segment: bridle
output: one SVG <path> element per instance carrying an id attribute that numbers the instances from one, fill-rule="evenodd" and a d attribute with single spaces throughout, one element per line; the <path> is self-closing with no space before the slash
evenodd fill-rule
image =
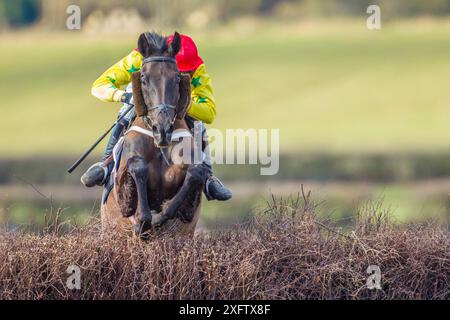
<path id="1" fill-rule="evenodd" d="M 142 63 L 142 68 L 146 63 L 156 62 L 171 63 L 176 65 L 177 63 L 175 58 L 164 56 L 152 56 L 144 59 Z M 162 112 L 163 112 L 169 109 L 176 110 L 177 107 L 169 104 L 160 104 L 153 106 L 146 111 L 149 111 L 156 110 L 156 117 Z M 148 128 L 152 127 L 151 121 L 147 115 L 146 115 L 142 117 L 145 124 Z M 172 120 L 172 126 L 175 121 L 176 117 Z"/>
<path id="2" fill-rule="evenodd" d="M 145 65 L 146 63 L 153 62 L 163 62 L 177 64 L 175 58 L 164 56 L 150 56 L 152 57 L 148 57 L 143 60 L 142 65 Z"/>

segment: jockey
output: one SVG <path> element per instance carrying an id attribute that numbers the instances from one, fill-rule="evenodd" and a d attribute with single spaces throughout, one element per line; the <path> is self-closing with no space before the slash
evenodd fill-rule
<path id="1" fill-rule="evenodd" d="M 216 108 L 210 76 L 206 72 L 205 64 L 199 55 L 196 45 L 192 39 L 185 35 L 181 35 L 181 48 L 176 57 L 177 66 L 180 72 L 189 73 L 191 77 L 191 104 L 188 108 L 186 119 L 188 126 L 192 128 L 194 121 L 201 121 L 210 125 L 214 120 L 216 115 Z M 131 90 L 131 74 L 141 69 L 143 57 L 136 48 L 129 54 L 104 72 L 93 84 L 91 92 L 95 97 L 105 102 L 120 102 L 124 104 L 119 114 L 119 118 L 133 101 Z M 113 166 L 111 159 L 113 149 L 119 139 L 136 115 L 134 108 L 113 129 L 110 136 L 102 161 L 93 165 L 81 178 L 82 183 L 87 187 L 98 185 L 104 185 Z M 204 193 L 209 200 L 217 200 L 224 201 L 232 198 L 232 193 L 210 170 L 210 174 L 206 181 Z M 208 154 L 204 164 L 211 168 Z M 167 39 L 168 45 L 174 38 L 170 35 Z M 205 140 L 206 129 L 202 129 Z"/>

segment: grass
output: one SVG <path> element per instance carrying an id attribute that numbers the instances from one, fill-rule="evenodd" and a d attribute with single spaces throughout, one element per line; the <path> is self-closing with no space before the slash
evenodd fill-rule
<path id="1" fill-rule="evenodd" d="M 376 204 L 368 206 L 356 216 L 356 228 L 346 233 L 317 218 L 314 213 L 315 205 L 303 194 L 303 198 L 273 201 L 252 221 L 228 231 L 199 234 L 192 239 L 175 239 L 163 236 L 147 243 L 115 234 L 105 234 L 101 238 L 96 223 L 84 229 L 74 229 L 70 234 L 60 235 L 60 224 L 55 221 L 40 235 L 13 233 L 0 235 L 0 299 L 187 299 L 192 300 L 217 299 L 449 299 L 450 245 L 448 229 L 429 224 L 397 227 L 390 222 L 389 215 Z M 368 265 L 378 265 L 381 271 L 381 290 L 369 290 L 366 285 L 368 277 L 367 271 Z M 69 290 L 66 285 L 68 275 L 66 271 L 69 265 L 77 265 L 81 272 L 81 290 Z"/>
<path id="2" fill-rule="evenodd" d="M 272 182 L 265 184 L 260 182 L 236 183 L 227 184 L 234 192 L 233 200 L 227 202 L 203 201 L 199 224 L 202 229 L 214 230 L 232 229 L 238 224 L 249 220 L 254 213 L 265 207 L 267 196 L 271 194 L 286 197 L 296 193 L 301 187 L 302 183 L 312 191 L 312 198 L 321 205 L 316 208 L 316 213 L 319 218 L 330 218 L 336 221 L 340 227 L 348 229 L 354 226 L 352 216 L 362 206 L 373 201 L 382 201 L 385 207 L 390 209 L 392 218 L 398 224 L 421 223 L 428 220 L 432 220 L 441 225 L 447 225 L 450 221 L 450 200 L 447 193 L 449 181 L 440 182 L 428 180 L 416 183 L 401 183 L 389 184 L 357 182 L 353 183 L 332 182 L 320 183 L 309 181 Z M 82 186 L 52 185 L 40 186 L 38 191 L 52 199 L 45 199 L 28 185 L 15 185 L 0 188 L 0 226 L 7 225 L 11 228 L 20 228 L 26 225 L 28 229 L 38 230 L 45 225 L 45 218 L 56 208 L 62 208 L 61 221 L 79 226 L 85 225 L 91 217 L 98 217 L 101 193 L 99 188 L 93 191 L 84 190 Z"/>
<path id="3" fill-rule="evenodd" d="M 316 151 L 339 152 L 437 152 L 450 150 L 448 118 L 450 118 L 448 79 L 450 68 L 449 23 L 432 23 L 423 28 L 411 24 L 399 25 L 384 25 L 381 32 L 367 32 L 362 21 L 357 21 L 342 29 L 325 24 L 315 31 L 300 27 L 295 32 L 287 26 L 266 27 L 235 37 L 207 32 L 198 36 L 200 51 L 206 62 L 214 83 L 218 105 L 218 115 L 214 128 L 281 128 L 281 151 L 293 153 Z M 5 155 L 16 156 L 51 153 L 73 154 L 85 150 L 115 118 L 119 105 L 103 103 L 90 96 L 90 85 L 101 72 L 135 47 L 135 37 L 103 37 L 93 38 L 72 32 L 57 34 L 25 33 L 2 37 L 0 52 L 0 95 L 4 98 L 2 110 L 3 123 L 0 127 L 0 147 Z"/>

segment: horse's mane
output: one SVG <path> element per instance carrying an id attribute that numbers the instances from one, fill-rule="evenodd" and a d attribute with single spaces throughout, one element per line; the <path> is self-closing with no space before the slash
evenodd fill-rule
<path id="1" fill-rule="evenodd" d="M 162 54 L 166 52 L 168 48 L 167 43 L 167 37 L 161 35 L 154 31 L 152 31 L 146 33 L 146 37 L 150 45 L 153 45 L 154 49 L 154 54 Z"/>

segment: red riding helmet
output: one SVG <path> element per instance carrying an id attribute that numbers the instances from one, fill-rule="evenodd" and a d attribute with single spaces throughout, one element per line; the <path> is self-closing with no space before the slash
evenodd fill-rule
<path id="1" fill-rule="evenodd" d="M 192 71 L 197 69 L 200 65 L 204 63 L 202 59 L 198 54 L 198 50 L 196 45 L 192 38 L 186 35 L 180 34 L 181 38 L 181 48 L 176 57 L 177 64 L 179 71 L 184 72 Z M 167 44 L 170 45 L 173 40 L 173 35 L 167 36 Z"/>

